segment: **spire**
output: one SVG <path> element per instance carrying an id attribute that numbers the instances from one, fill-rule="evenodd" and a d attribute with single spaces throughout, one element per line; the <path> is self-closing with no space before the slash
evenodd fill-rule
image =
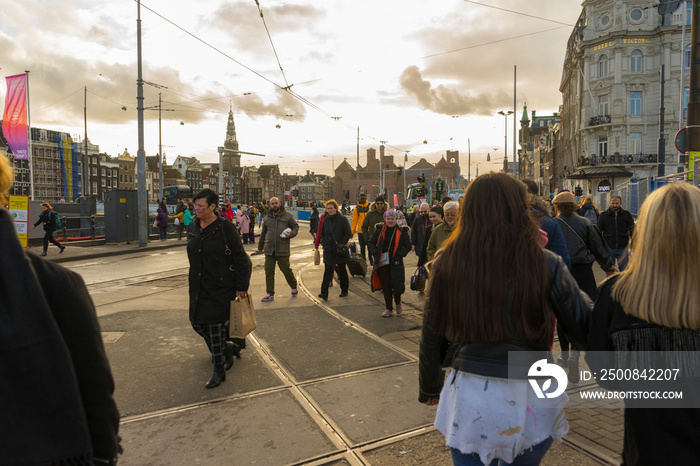
<path id="1" fill-rule="evenodd" d="M 239 145 L 237 139 L 235 126 L 232 109 L 230 110 L 228 116 L 227 130 L 226 135 L 226 139 L 224 145 L 225 149 L 239 150 Z"/>
<path id="2" fill-rule="evenodd" d="M 529 121 L 528 115 L 526 102 L 524 102 L 523 113 L 523 115 L 521 119 L 521 125 L 529 125 L 530 119 Z"/>

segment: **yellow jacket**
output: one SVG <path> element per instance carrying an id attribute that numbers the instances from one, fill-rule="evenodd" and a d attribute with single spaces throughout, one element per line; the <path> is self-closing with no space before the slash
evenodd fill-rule
<path id="1" fill-rule="evenodd" d="M 351 234 L 354 235 L 358 229 L 361 233 L 362 224 L 366 215 L 369 210 L 370 203 L 366 200 L 364 204 L 358 204 L 353 212 L 352 222 L 351 227 Z"/>

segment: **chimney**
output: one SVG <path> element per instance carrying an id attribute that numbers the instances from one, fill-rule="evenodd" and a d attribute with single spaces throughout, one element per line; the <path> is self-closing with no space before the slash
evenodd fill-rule
<path id="1" fill-rule="evenodd" d="M 536 111 L 534 110 L 533 109 L 531 113 L 532 115 L 532 120 L 534 120 L 535 119 Z"/>

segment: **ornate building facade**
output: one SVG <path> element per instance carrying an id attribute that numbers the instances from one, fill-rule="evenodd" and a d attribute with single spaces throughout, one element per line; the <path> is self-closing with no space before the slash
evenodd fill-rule
<path id="1" fill-rule="evenodd" d="M 585 193 L 609 190 L 626 181 L 657 175 L 659 160 L 659 138 L 663 136 L 662 150 L 665 155 L 664 174 L 676 173 L 679 157 L 672 141 L 685 115 L 689 77 L 690 14 L 682 2 L 639 0 L 584 0 L 581 14 L 568 41 L 560 88 L 563 97 L 560 140 L 557 163 L 560 167 L 554 175 L 554 185 L 573 190 L 578 186 Z M 660 109 L 662 105 L 661 84 L 664 80 L 663 107 L 663 129 L 660 124 Z M 686 24 L 686 43 L 681 39 Z"/>

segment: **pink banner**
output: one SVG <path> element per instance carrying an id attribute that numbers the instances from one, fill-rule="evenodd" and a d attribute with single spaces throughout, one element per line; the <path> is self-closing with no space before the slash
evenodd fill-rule
<path id="1" fill-rule="evenodd" d="M 26 74 L 5 77 L 7 81 L 7 91 L 2 126 L 4 136 L 10 148 L 16 159 L 21 160 L 25 160 L 29 159 L 28 142 L 27 117 L 27 78 Z"/>

